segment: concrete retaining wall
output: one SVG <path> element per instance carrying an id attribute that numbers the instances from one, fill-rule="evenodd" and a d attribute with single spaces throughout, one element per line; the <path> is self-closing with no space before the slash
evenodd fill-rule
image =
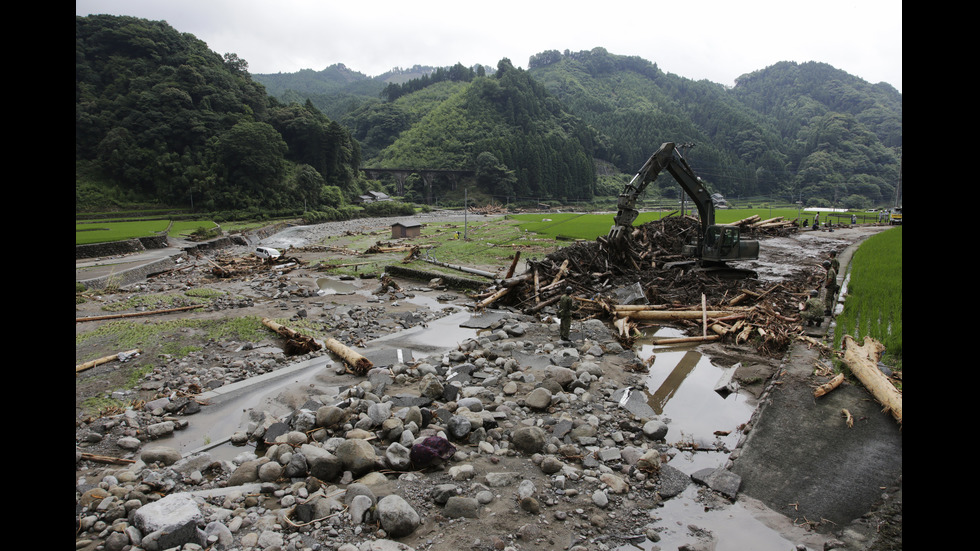
<path id="1" fill-rule="evenodd" d="M 80 245 L 76 245 L 76 260 L 90 258 L 114 256 L 144 251 L 150 249 L 160 249 L 168 247 L 168 241 L 166 236 L 154 236 L 150 237 L 137 238 L 121 241 Z"/>
<path id="2" fill-rule="evenodd" d="M 144 280 L 151 275 L 173 269 L 176 265 L 176 258 L 185 256 L 181 254 L 161 259 L 156 261 L 108 275 L 86 280 L 77 281 L 89 289 L 104 289 L 111 285 L 121 287 Z"/>

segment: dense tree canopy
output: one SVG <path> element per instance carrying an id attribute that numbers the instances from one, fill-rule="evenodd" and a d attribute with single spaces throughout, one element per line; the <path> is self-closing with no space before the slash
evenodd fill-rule
<path id="1" fill-rule="evenodd" d="M 166 24 L 131 17 L 101 16 L 76 17 L 76 161 L 77 169 L 76 198 L 81 187 L 122 190 L 133 199 L 172 205 L 196 204 L 211 209 L 290 208 L 314 197 L 297 195 L 286 175 L 298 164 L 315 169 L 322 184 L 337 186 L 353 196 L 360 192 L 358 146 L 345 128 L 327 118 L 309 103 L 288 106 L 269 97 L 262 85 L 250 79 L 246 61 L 231 53 L 220 56 L 192 35 L 178 32 Z"/>
<path id="2" fill-rule="evenodd" d="M 500 198 L 583 200 L 617 187 L 616 170 L 631 176 L 664 141 L 677 142 L 709 189 L 733 197 L 781 197 L 828 204 L 879 205 L 893 201 L 901 175 L 902 95 L 886 83 L 870 84 L 826 64 L 782 62 L 740 77 L 734 87 L 682 78 L 638 57 L 613 55 L 601 48 L 578 52 L 550 50 L 532 56 L 526 71 L 503 59 L 494 67 L 410 68 L 371 78 L 338 64 L 319 71 L 304 70 L 290 75 L 249 75 L 247 62 L 231 52 L 220 56 L 191 34 L 177 32 L 165 23 L 128 17 L 76 16 L 76 204 L 97 196 L 217 209 L 340 209 L 369 186 L 360 167 L 467 171 L 485 192 Z M 414 175 L 396 185 L 420 200 L 456 186 L 459 178 Z M 675 189 L 668 175 L 647 191 L 670 193 Z"/>

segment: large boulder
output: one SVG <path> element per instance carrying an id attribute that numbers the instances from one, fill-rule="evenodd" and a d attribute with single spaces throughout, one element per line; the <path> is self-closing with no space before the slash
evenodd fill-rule
<path id="1" fill-rule="evenodd" d="M 377 514 L 382 527 L 389 536 L 397 538 L 410 534 L 416 530 L 420 524 L 421 518 L 411 505 L 400 496 L 392 494 L 379 500 L 377 506 Z"/>
<path id="2" fill-rule="evenodd" d="M 204 546 L 205 540 L 203 533 L 198 529 L 198 525 L 203 523 L 204 517 L 194 499 L 190 494 L 182 493 L 175 493 L 164 497 L 159 500 L 147 504 L 134 511 L 134 524 L 144 535 L 144 539 L 148 538 L 156 543 L 156 548 L 161 549 L 178 548 L 189 543 Z"/>

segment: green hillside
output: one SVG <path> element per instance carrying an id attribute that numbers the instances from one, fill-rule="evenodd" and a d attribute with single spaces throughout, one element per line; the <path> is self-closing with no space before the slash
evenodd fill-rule
<path id="1" fill-rule="evenodd" d="M 246 59 L 213 53 L 205 43 L 164 23 L 128 17 L 76 16 L 76 211 L 150 205 L 263 214 L 346 209 L 370 188 L 422 203 L 461 201 L 462 190 L 473 190 L 473 196 L 502 203 L 579 202 L 614 196 L 662 142 L 676 142 L 710 191 L 735 199 L 863 209 L 900 202 L 902 135 L 901 94 L 886 84 L 872 85 L 825 64 L 783 62 L 740 77 L 733 88 L 662 72 L 653 61 L 610 53 L 601 48 L 580 52 L 546 51 L 531 57 L 527 71 L 502 58 L 495 67 L 415 67 L 372 78 L 338 64 L 323 70 L 271 75 L 250 75 Z M 667 174 L 646 191 L 648 197 L 677 198 L 678 188 Z M 369 180 L 362 168 L 414 169 L 408 176 Z M 418 169 L 443 169 L 455 173 L 423 174 Z"/>

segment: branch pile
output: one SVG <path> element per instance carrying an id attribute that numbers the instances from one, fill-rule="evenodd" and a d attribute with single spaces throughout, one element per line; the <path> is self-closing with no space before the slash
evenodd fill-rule
<path id="1" fill-rule="evenodd" d="M 579 318 L 602 318 L 620 320 L 621 339 L 628 340 L 638 324 L 660 321 L 650 314 L 624 313 L 620 306 L 629 303 L 643 303 L 642 311 L 699 311 L 698 315 L 676 316 L 669 321 L 691 326 L 704 336 L 708 332 L 741 342 L 753 340 L 761 352 L 775 354 L 783 352 L 800 331 L 799 306 L 808 291 L 820 285 L 815 275 L 805 275 L 778 283 L 766 283 L 754 278 L 727 279 L 694 268 L 666 268 L 665 264 L 686 259 L 682 254 L 683 245 L 697 234 L 698 222 L 693 218 L 672 216 L 634 228 L 619 247 L 611 247 L 603 237 L 591 242 L 579 242 L 559 249 L 542 260 L 529 260 L 529 268 L 523 275 L 500 281 L 493 287 L 476 296 L 479 307 L 506 306 L 534 314 L 555 303 L 565 288 L 571 286 L 577 301 Z"/>

